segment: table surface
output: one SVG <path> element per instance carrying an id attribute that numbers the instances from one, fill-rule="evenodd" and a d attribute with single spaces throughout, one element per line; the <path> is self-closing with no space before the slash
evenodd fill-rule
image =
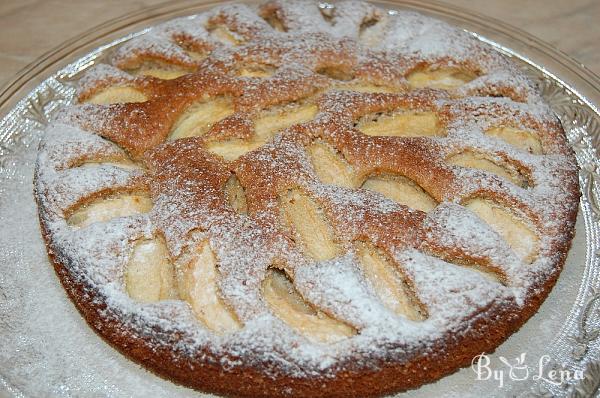
<path id="1" fill-rule="evenodd" d="M 136 11 L 165 0 L 1 0 L 0 5 L 0 87 L 6 83 L 21 69 L 47 51 L 93 26 L 97 25 L 129 12 Z M 600 16 L 600 0 L 486 0 L 482 1 L 470 0 L 445 0 L 445 2 L 492 17 L 522 29 L 553 45 L 585 65 L 595 73 L 600 75 L 600 29 L 596 26 Z"/>

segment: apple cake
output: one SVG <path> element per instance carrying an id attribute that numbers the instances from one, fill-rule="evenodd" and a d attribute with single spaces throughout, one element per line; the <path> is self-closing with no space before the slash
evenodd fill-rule
<path id="1" fill-rule="evenodd" d="M 77 99 L 59 112 L 46 129 L 37 160 L 34 187 L 46 249 L 64 288 L 90 326 L 120 352 L 162 377 L 201 391 L 240 397 L 368 397 L 419 387 L 469 364 L 476 354 L 492 351 L 537 311 L 561 272 L 573 236 L 579 196 L 577 164 L 560 123 L 533 85 L 514 63 L 468 33 L 439 20 L 409 11 L 388 11 L 363 1 L 342 1 L 331 4 L 278 0 L 259 5 L 228 4 L 204 13 L 165 22 L 124 41 L 77 78 Z"/>

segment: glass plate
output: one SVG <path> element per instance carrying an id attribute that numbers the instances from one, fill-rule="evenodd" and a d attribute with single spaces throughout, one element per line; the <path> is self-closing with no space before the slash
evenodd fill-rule
<path id="1" fill-rule="evenodd" d="M 145 397 L 150 396 L 188 397 L 206 396 L 163 380 L 142 369 L 111 348 L 86 325 L 66 296 L 47 259 L 37 220 L 37 212 L 32 195 L 32 173 L 39 140 L 48 121 L 57 110 L 73 101 L 75 81 L 83 70 L 102 60 L 117 46 L 160 21 L 200 12 L 213 6 L 218 2 L 182 0 L 156 6 L 98 26 L 46 54 L 22 71 L 0 94 L 0 256 L 0 395 L 17 396 Z M 398 395 L 403 398 L 440 396 L 449 397 L 513 396 L 532 397 L 586 397 L 595 395 L 600 385 L 600 280 L 600 170 L 597 150 L 600 142 L 600 79 L 581 65 L 544 43 L 506 24 L 447 5 L 406 0 L 375 2 L 390 9 L 413 9 L 448 21 L 463 28 L 515 60 L 537 83 L 544 97 L 560 117 L 580 165 L 581 205 L 576 227 L 577 233 L 564 270 L 556 286 L 537 314 L 487 358 L 482 359 L 479 375 L 467 367 L 435 383 Z"/>

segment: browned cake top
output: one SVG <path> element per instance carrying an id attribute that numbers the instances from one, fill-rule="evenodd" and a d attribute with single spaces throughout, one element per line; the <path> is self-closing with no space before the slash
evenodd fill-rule
<path id="1" fill-rule="evenodd" d="M 295 375 L 333 374 L 351 361 L 356 368 L 374 366 L 382 359 L 408 362 L 414 353 L 441 348 L 447 336 L 468 333 L 471 324 L 494 308 L 520 308 L 558 273 L 571 238 L 578 197 L 576 163 L 557 119 L 516 66 L 468 34 L 439 21 L 411 12 L 388 12 L 362 2 L 348 1 L 325 7 L 303 1 L 274 1 L 255 9 L 240 5 L 222 6 L 204 14 L 168 21 L 122 44 L 106 64 L 95 65 L 79 82 L 79 104 L 67 107 L 47 130 L 38 159 L 36 188 L 42 221 L 50 236 L 50 248 L 97 300 L 106 304 L 106 320 L 118 319 L 134 334 L 193 356 L 202 355 L 229 368 L 252 363 L 271 371 Z"/>

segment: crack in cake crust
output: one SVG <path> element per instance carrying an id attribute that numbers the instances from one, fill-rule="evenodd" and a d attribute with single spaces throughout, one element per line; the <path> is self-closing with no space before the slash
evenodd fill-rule
<path id="1" fill-rule="evenodd" d="M 188 386 L 232 396 L 374 396 L 420 386 L 468 364 L 476 353 L 493 350 L 535 312 L 557 279 L 573 236 L 578 200 L 577 166 L 559 121 L 514 64 L 464 32 L 433 19 L 411 12 L 388 13 L 365 2 L 345 1 L 324 9 L 309 1 L 273 1 L 256 8 L 240 5 L 222 6 L 204 14 L 167 22 L 121 45 L 108 65 L 96 65 L 79 81 L 79 104 L 66 108 L 47 129 L 36 164 L 35 193 L 47 250 L 67 291 L 91 326 L 120 351 L 161 375 Z"/>

